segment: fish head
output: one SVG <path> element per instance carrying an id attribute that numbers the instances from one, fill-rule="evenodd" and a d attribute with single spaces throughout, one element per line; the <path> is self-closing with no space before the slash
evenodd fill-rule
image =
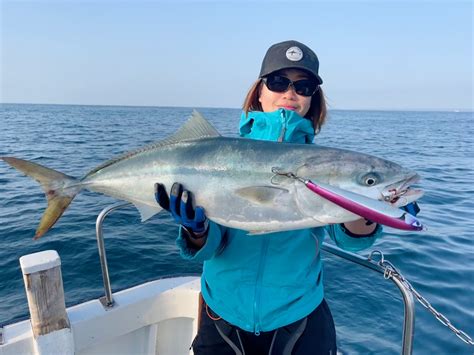
<path id="1" fill-rule="evenodd" d="M 397 207 L 402 206 L 414 201 L 424 195 L 421 190 L 412 189 L 411 186 L 420 180 L 420 176 L 414 171 L 391 161 L 379 158 L 371 155 L 337 149 L 322 149 L 319 154 L 307 158 L 296 170 L 296 174 L 300 177 L 314 181 L 315 183 L 320 182 L 335 186 L 370 198 L 388 202 Z"/>

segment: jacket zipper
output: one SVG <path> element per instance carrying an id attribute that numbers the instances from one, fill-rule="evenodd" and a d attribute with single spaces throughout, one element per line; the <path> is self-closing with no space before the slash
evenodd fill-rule
<path id="1" fill-rule="evenodd" d="M 280 135 L 278 139 L 278 142 L 283 142 L 285 136 L 286 130 L 286 125 L 287 127 L 286 121 L 285 112 L 283 109 L 279 109 L 280 113 L 282 127 Z"/>
<path id="2" fill-rule="evenodd" d="M 258 310 L 259 310 L 261 294 L 261 281 L 263 273 L 264 263 L 268 249 L 269 239 L 265 237 L 264 238 L 261 250 L 262 250 L 260 259 L 259 264 L 256 282 L 254 302 L 254 334 L 258 337 L 260 334 L 260 319 Z"/>

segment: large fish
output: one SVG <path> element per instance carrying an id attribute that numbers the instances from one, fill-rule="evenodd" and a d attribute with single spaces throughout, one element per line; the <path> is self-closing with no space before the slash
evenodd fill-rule
<path id="1" fill-rule="evenodd" d="M 168 192 L 175 181 L 194 193 L 196 204 L 203 206 L 208 217 L 219 224 L 249 231 L 256 234 L 312 227 L 356 220 L 359 216 L 334 204 L 312 192 L 301 181 L 274 172 L 285 171 L 336 188 L 340 191 L 349 191 L 355 200 L 358 196 L 385 205 L 389 203 L 373 200 L 397 201 L 396 205 L 402 205 L 414 201 L 422 195 L 421 191 L 408 188 L 420 178 L 416 173 L 392 162 L 369 155 L 341 149 L 329 148 L 316 145 L 282 143 L 236 138 L 223 137 L 195 110 L 191 118 L 171 137 L 156 143 L 114 158 L 97 167 L 79 180 L 35 163 L 11 157 L 0 157 L 6 162 L 39 182 L 46 194 L 48 205 L 35 234 L 35 238 L 41 237 L 54 225 L 80 190 L 87 189 L 133 203 L 141 213 L 143 222 L 162 210 L 154 199 L 154 183 L 164 183 Z"/>

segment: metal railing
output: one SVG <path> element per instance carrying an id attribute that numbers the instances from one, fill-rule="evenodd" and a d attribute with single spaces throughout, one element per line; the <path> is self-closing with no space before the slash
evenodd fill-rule
<path id="1" fill-rule="evenodd" d="M 407 287 L 397 278 L 387 272 L 386 268 L 375 262 L 373 259 L 374 254 L 384 255 L 379 251 L 372 251 L 368 258 L 365 258 L 357 254 L 342 250 L 334 246 L 327 243 L 323 243 L 322 248 L 324 251 L 347 260 L 358 264 L 380 273 L 383 274 L 385 279 L 389 279 L 393 281 L 400 291 L 402 295 L 404 304 L 404 319 L 402 343 L 402 354 L 405 355 L 412 354 L 414 333 L 415 313 L 415 307 L 413 295 Z"/>
<path id="2" fill-rule="evenodd" d="M 96 222 L 96 235 L 101 266 L 104 286 L 105 295 L 99 299 L 102 304 L 106 310 L 112 308 L 115 303 L 113 299 L 106 256 L 104 241 L 102 224 L 103 224 L 105 217 L 115 210 L 125 207 L 132 203 L 126 202 L 121 202 L 109 206 L 103 209 L 98 216 Z"/>
<path id="3" fill-rule="evenodd" d="M 373 259 L 374 254 L 379 253 L 383 260 L 383 256 L 381 252 L 375 251 L 370 254 L 369 258 L 365 258 L 357 254 L 345 251 L 327 243 L 323 243 L 322 248 L 324 251 L 347 260 L 368 268 L 384 275 L 384 278 L 392 280 L 399 289 L 402 295 L 404 303 L 404 321 L 402 345 L 402 355 L 412 355 L 415 315 L 414 300 L 411 292 L 398 278 L 394 277 L 391 273 L 387 273 L 387 269 L 380 263 L 376 263 Z M 126 202 L 120 202 L 104 208 L 97 217 L 96 226 L 96 234 L 98 246 L 104 286 L 105 295 L 99 299 L 106 310 L 112 308 L 115 304 L 112 293 L 106 256 L 103 233 L 102 225 L 106 216 L 118 209 L 129 206 L 132 203 Z"/>

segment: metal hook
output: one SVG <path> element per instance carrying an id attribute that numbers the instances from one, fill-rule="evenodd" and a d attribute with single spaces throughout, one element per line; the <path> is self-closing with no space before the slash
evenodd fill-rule
<path id="1" fill-rule="evenodd" d="M 281 168 L 276 167 L 272 167 L 271 172 L 277 175 L 284 176 L 291 178 L 296 178 L 296 175 L 292 172 L 286 172 L 279 169 Z"/>
<path id="2" fill-rule="evenodd" d="M 280 176 L 284 176 L 289 178 L 298 180 L 306 184 L 307 180 L 300 177 L 294 173 L 290 171 L 286 172 L 288 171 L 279 170 L 281 169 L 277 167 L 272 167 L 271 171 L 276 175 Z M 273 178 L 272 176 L 272 180 L 273 182 Z"/>
<path id="3" fill-rule="evenodd" d="M 388 194 L 386 194 L 382 193 L 382 194 L 384 201 L 388 202 L 393 203 L 397 201 L 404 195 L 408 192 L 408 189 L 403 190 L 399 191 L 396 189 L 392 189 L 388 191 Z"/>

